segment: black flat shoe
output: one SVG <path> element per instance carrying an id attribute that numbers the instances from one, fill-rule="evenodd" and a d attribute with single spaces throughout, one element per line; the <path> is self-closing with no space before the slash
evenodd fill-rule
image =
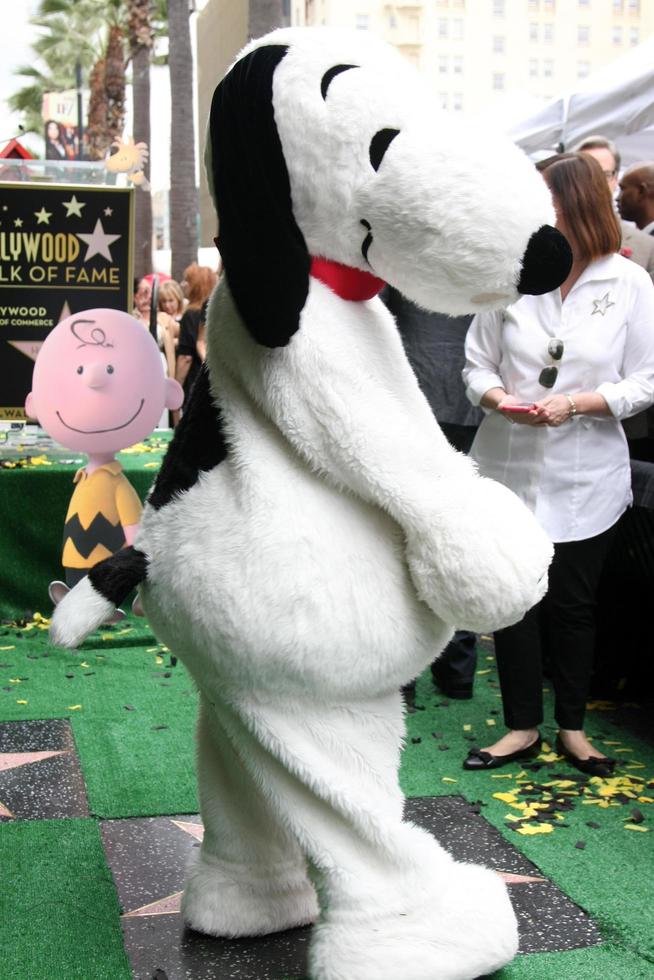
<path id="1" fill-rule="evenodd" d="M 539 733 L 535 741 L 524 749 L 502 756 L 495 756 L 488 752 L 473 748 L 463 763 L 463 768 L 467 770 L 488 770 L 498 768 L 513 761 L 519 761 L 534 758 L 540 753 L 542 744 L 542 737 Z"/>
<path id="2" fill-rule="evenodd" d="M 438 663 L 431 664 L 431 671 L 434 684 L 438 687 L 442 694 L 451 699 L 458 700 L 468 700 L 473 698 L 473 683 L 467 683 L 456 682 L 450 679 L 445 672 L 438 669 Z"/>
<path id="3" fill-rule="evenodd" d="M 557 733 L 556 742 L 556 751 L 581 772 L 592 776 L 607 777 L 613 775 L 614 770 L 617 760 L 607 757 L 589 757 L 586 759 L 580 759 L 573 755 L 565 746 L 559 735 Z"/>

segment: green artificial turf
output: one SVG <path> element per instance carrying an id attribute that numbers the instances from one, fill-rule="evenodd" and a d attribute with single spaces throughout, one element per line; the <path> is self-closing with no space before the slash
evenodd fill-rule
<path id="1" fill-rule="evenodd" d="M 87 789 L 90 813 L 103 818 L 142 816 L 197 812 L 194 739 L 197 696 L 189 675 L 180 662 L 173 666 L 170 654 L 155 641 L 144 620 L 132 616 L 124 623 L 94 634 L 78 652 L 57 650 L 48 644 L 47 631 L 29 623 L 21 627 L 0 629 L 0 721 L 57 718 L 70 719 Z"/>
<path id="2" fill-rule="evenodd" d="M 559 757 L 550 759 L 546 753 L 534 762 L 542 767 L 536 773 L 515 763 L 493 772 L 479 773 L 463 771 L 462 762 L 473 743 L 481 747 L 492 744 L 504 731 L 497 678 L 490 645 L 482 643 L 473 701 L 448 701 L 433 687 L 429 671 L 418 681 L 416 704 L 423 707 L 408 716 L 408 732 L 401 773 L 402 786 L 407 796 L 459 795 L 482 804 L 482 815 L 575 902 L 592 915 L 608 945 L 575 953 L 556 954 L 556 968 L 550 955 L 521 957 L 499 975 L 504 980 L 545 980 L 551 976 L 619 980 L 654 976 L 654 932 L 652 906 L 654 874 L 654 749 L 612 725 L 611 704 L 591 701 L 586 730 L 602 750 L 620 760 L 614 776 L 627 782 L 588 779 Z M 559 793 L 573 805 L 562 821 L 546 819 L 553 828 L 550 833 L 525 836 L 515 830 L 523 824 L 508 821 L 507 815 L 520 816 L 521 811 L 494 797 L 496 793 L 504 794 L 532 785 L 535 789 L 526 799 L 543 800 L 543 792 Z M 546 690 L 546 719 L 541 731 L 552 746 L 556 729 L 552 716 L 551 693 Z M 545 783 L 556 781 L 566 788 L 550 787 L 539 790 Z M 523 822 L 538 828 L 535 818 Z M 626 824 L 646 829 L 626 830 Z M 521 803 L 526 797 L 516 794 L 516 800 Z"/>
<path id="3" fill-rule="evenodd" d="M 27 821 L 5 824 L 0 827 L 0 951 L 0 980 L 130 980 L 132 975 L 122 941 L 118 901 L 113 881 L 105 860 L 97 821 L 87 819 Z"/>
<path id="4" fill-rule="evenodd" d="M 594 917 L 605 941 L 601 946 L 564 953 L 523 955 L 497 975 L 497 980 L 597 980 L 635 980 L 654 976 L 654 933 L 651 902 L 654 859 L 654 750 L 615 727 L 610 705 L 597 702 L 589 712 L 587 729 L 603 750 L 621 760 L 615 775 L 624 782 L 589 781 L 555 755 L 540 757 L 538 773 L 514 764 L 493 773 L 467 773 L 460 766 L 473 740 L 480 746 L 492 743 L 504 729 L 492 647 L 482 643 L 474 700 L 466 702 L 446 701 L 433 686 L 428 670 L 418 682 L 416 711 L 407 716 L 407 742 L 403 756 L 401 782 L 407 796 L 459 795 L 482 804 L 482 815 L 571 898 Z M 44 620 L 0 627 L 0 720 L 70 718 L 87 786 L 91 813 L 102 818 L 197 812 L 194 754 L 195 691 L 181 662 L 173 666 L 170 653 L 154 640 L 145 622 L 130 616 L 126 623 L 94 634 L 77 654 L 49 647 Z M 5 854 L 4 872 L 21 879 L 21 850 L 7 842 L 19 833 L 53 835 L 52 869 L 45 892 L 49 897 L 51 877 L 65 879 L 69 865 L 64 827 L 93 827 L 90 821 L 52 821 L 0 825 L 0 852 Z M 562 821 L 546 818 L 553 828 L 549 833 L 525 837 L 506 816 L 522 816 L 522 811 L 493 796 L 534 785 L 527 799 L 542 800 L 545 792 L 562 794 L 571 804 Z M 551 745 L 555 731 L 549 692 L 542 732 Z M 49 973 L 53 977 L 104 977 L 107 973 L 75 973 L 62 968 Z M 17 882 L 18 905 L 28 901 L 29 881 Z M 624 829 L 634 818 L 634 810 L 639 811 L 643 830 Z M 11 972 L 12 980 L 37 980 L 39 974 Z M 102 860 L 93 874 L 102 883 L 108 873 Z M 76 964 L 95 954 L 82 943 Z M 533 827 L 543 826 L 530 817 L 523 822 Z M 111 980 L 124 976 L 118 968 Z"/>

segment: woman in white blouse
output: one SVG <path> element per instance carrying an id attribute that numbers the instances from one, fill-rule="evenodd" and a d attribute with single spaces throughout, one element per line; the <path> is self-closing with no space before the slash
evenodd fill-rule
<path id="1" fill-rule="evenodd" d="M 584 713 L 594 657 L 596 591 L 617 521 L 632 501 L 628 449 L 620 421 L 654 404 L 654 285 L 644 269 L 617 254 L 622 236 L 601 166 L 585 153 L 570 153 L 551 158 L 540 166 L 551 191 L 557 214 L 556 227 L 568 237 L 575 258 L 570 275 L 559 289 L 542 296 L 525 296 L 505 311 L 478 315 L 468 331 L 463 375 L 469 399 L 488 411 L 470 450 L 482 473 L 508 486 L 530 507 L 556 545 L 546 598 L 517 624 L 494 634 L 507 734 L 485 749 L 472 751 L 464 763 L 466 769 L 491 769 L 510 761 L 532 757 L 540 751 L 542 712 L 541 636 L 547 641 L 555 698 L 555 717 L 559 727 L 557 749 L 582 771 L 601 776 L 610 774 L 615 763 L 595 749 L 584 733 Z"/>

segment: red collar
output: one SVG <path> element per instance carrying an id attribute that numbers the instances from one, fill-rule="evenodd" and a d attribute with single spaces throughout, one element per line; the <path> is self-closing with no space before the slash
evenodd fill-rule
<path id="1" fill-rule="evenodd" d="M 312 257 L 310 274 L 322 282 L 343 299 L 358 302 L 372 299 L 386 285 L 385 281 L 367 272 L 322 258 Z"/>

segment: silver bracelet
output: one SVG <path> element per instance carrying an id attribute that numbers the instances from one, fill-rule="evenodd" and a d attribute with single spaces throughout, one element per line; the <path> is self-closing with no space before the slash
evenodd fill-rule
<path id="1" fill-rule="evenodd" d="M 570 408 L 570 413 L 569 418 L 574 417 L 577 413 L 577 407 L 575 402 L 571 395 L 566 393 L 565 396 L 569 402 Z"/>

